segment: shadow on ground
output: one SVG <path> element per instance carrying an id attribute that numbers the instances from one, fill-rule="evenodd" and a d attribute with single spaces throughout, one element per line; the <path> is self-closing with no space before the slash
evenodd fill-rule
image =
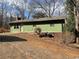
<path id="1" fill-rule="evenodd" d="M 0 35 L 0 42 L 11 42 L 22 41 L 26 41 L 28 40 L 24 39 L 14 36 L 10 36 L 4 35 Z"/>

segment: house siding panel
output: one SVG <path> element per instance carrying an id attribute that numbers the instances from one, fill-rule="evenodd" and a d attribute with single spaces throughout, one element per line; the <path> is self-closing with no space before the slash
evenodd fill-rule
<path id="1" fill-rule="evenodd" d="M 52 24 L 52 27 L 50 24 L 46 24 L 44 25 L 37 25 L 38 28 L 39 26 L 42 30 L 42 32 L 62 32 L 62 24 Z"/>
<path id="2" fill-rule="evenodd" d="M 11 32 L 20 32 L 20 31 L 19 27 L 18 29 L 14 29 L 14 26 L 11 26 Z"/>
<path id="3" fill-rule="evenodd" d="M 20 30 L 20 28 L 18 29 L 14 29 L 14 26 L 11 27 L 11 32 L 34 32 L 34 28 L 36 27 L 40 27 L 43 33 L 44 32 L 62 32 L 62 24 L 52 24 L 52 27 L 51 24 L 41 24 L 39 25 L 34 26 L 32 25 L 22 25 Z"/>
<path id="4" fill-rule="evenodd" d="M 21 31 L 26 32 L 33 32 L 33 25 L 24 25 L 22 26 L 23 30 Z"/>

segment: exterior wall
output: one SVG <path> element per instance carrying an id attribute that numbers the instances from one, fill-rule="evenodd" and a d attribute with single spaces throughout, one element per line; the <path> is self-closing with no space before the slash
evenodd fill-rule
<path id="1" fill-rule="evenodd" d="M 33 25 L 23 25 L 22 27 L 22 31 L 25 32 L 33 32 Z"/>
<path id="2" fill-rule="evenodd" d="M 39 26 L 42 30 L 42 32 L 62 32 L 62 24 L 57 24 L 49 25 L 51 24 L 47 24 L 45 25 L 37 25 L 38 28 Z"/>
<path id="3" fill-rule="evenodd" d="M 43 33 L 44 32 L 62 32 L 62 24 L 53 24 L 55 25 L 51 24 L 53 25 L 47 24 L 43 24 L 39 25 L 35 25 L 37 26 L 29 25 L 22 25 L 20 30 L 20 28 L 18 29 L 14 29 L 14 26 L 11 27 L 11 32 L 34 32 L 34 28 L 36 27 L 40 27 Z"/>
<path id="4" fill-rule="evenodd" d="M 20 29 L 14 29 L 14 26 L 11 26 L 10 30 L 12 31 L 10 32 L 20 32 Z"/>

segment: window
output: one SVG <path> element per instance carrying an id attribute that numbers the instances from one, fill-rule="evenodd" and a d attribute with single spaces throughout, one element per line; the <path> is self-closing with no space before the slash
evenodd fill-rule
<path id="1" fill-rule="evenodd" d="M 54 26 L 54 24 L 50 24 L 50 26 Z"/>
<path id="2" fill-rule="evenodd" d="M 15 25 L 14 28 L 15 29 L 19 29 L 19 25 Z"/>

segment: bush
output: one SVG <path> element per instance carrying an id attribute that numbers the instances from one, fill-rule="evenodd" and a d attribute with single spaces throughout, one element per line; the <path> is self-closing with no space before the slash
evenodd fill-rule
<path id="1" fill-rule="evenodd" d="M 35 33 L 40 34 L 41 32 L 41 28 L 37 27 L 34 29 Z"/>

